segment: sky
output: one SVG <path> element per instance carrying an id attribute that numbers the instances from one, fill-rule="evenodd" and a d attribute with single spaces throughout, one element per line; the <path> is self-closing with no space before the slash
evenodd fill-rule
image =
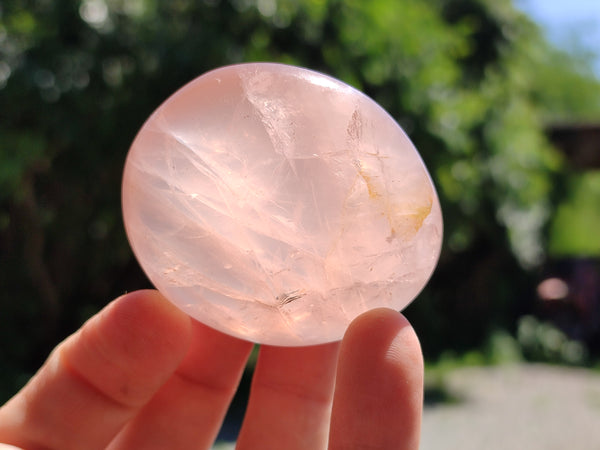
<path id="1" fill-rule="evenodd" d="M 592 63 L 596 73 L 600 78 L 600 0 L 516 0 L 516 4 L 519 8 L 527 13 L 545 30 L 550 41 L 561 47 L 572 48 L 574 43 L 582 45 L 588 50 L 592 50 L 596 56 Z"/>

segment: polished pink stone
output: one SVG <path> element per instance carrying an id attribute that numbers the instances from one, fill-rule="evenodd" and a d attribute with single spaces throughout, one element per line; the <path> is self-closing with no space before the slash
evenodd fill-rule
<path id="1" fill-rule="evenodd" d="M 126 229 L 132 248 L 148 277 L 165 296 L 192 317 L 223 332 L 263 344 L 290 346 L 317 344 L 341 339 L 349 323 L 359 314 L 376 307 L 404 308 L 423 288 L 437 263 L 442 239 L 442 216 L 435 189 L 419 154 L 396 122 L 375 102 L 350 86 L 320 73 L 281 64 L 253 63 L 225 67 L 206 73 L 180 89 L 153 113 L 132 144 L 126 163 L 123 184 L 123 207 Z"/>

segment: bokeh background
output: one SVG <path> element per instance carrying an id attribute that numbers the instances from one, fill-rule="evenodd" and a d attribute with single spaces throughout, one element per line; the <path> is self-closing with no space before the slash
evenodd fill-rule
<path id="1" fill-rule="evenodd" d="M 0 402 L 9 398 L 37 369 L 53 347 L 117 295 L 149 286 L 127 243 L 120 212 L 120 180 L 128 147 L 146 118 L 167 97 L 185 83 L 216 66 L 247 61 L 275 61 L 304 66 L 333 75 L 367 93 L 392 114 L 416 144 L 435 181 L 444 211 L 445 239 L 439 266 L 426 289 L 405 312 L 421 337 L 425 357 L 433 373 L 446 363 L 486 365 L 521 360 L 595 368 L 600 354 L 600 84 L 590 45 L 576 39 L 562 48 L 510 0 L 80 0 L 3 0 L 0 4 Z M 428 399 L 445 399 L 442 386 L 433 382 Z"/>

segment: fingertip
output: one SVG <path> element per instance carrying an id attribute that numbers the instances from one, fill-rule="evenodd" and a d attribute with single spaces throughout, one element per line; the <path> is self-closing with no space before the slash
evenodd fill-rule
<path id="1" fill-rule="evenodd" d="M 413 328 L 409 322 L 400 312 L 387 308 L 377 308 L 364 313 L 353 321 L 344 335 L 340 351 L 340 367 L 353 375 L 348 381 L 357 385 L 372 385 L 376 388 L 387 383 L 396 384 L 397 379 L 402 378 L 404 382 L 401 386 L 412 386 L 416 389 L 412 392 L 405 391 L 401 394 L 405 397 L 410 393 L 412 403 L 419 404 L 422 400 L 422 392 L 424 373 L 424 366 L 422 353 L 419 340 Z"/>
<path id="2" fill-rule="evenodd" d="M 387 340 L 406 328 L 412 328 L 407 319 L 400 313 L 394 310 L 387 308 L 377 308 L 365 312 L 352 321 L 344 335 L 343 342 L 354 341 L 362 342 L 365 338 L 369 341 Z"/>
<path id="3" fill-rule="evenodd" d="M 374 356 L 372 349 L 376 348 L 385 353 L 385 359 L 391 362 L 400 362 L 405 365 L 410 362 L 418 369 L 423 367 L 423 358 L 420 343 L 415 331 L 410 323 L 403 314 L 388 308 L 378 308 L 368 311 L 356 318 L 350 325 L 344 336 L 342 343 L 342 351 L 344 352 L 350 349 L 354 355 Z"/>
<path id="4" fill-rule="evenodd" d="M 348 328 L 341 345 L 332 415 L 330 448 L 344 448 L 358 444 L 371 448 L 394 448 L 417 449 L 419 440 L 423 393 L 423 360 L 419 341 L 411 325 L 403 315 L 390 309 L 379 308 L 369 311 L 356 318 Z"/>
<path id="5" fill-rule="evenodd" d="M 142 290 L 126 294 L 116 299 L 97 315 L 89 321 L 73 336 L 66 343 L 60 354 L 65 364 L 94 385 L 118 401 L 134 406 L 148 399 L 149 393 L 147 389 L 153 390 L 168 378 L 183 358 L 188 348 L 191 334 L 191 319 L 164 298 L 159 292 L 152 290 Z M 153 379 L 148 383 L 136 383 L 136 380 L 148 380 Z M 125 380 L 128 384 L 127 388 L 118 385 Z"/>
<path id="6" fill-rule="evenodd" d="M 139 338 L 144 345 L 140 348 L 130 349 L 135 352 L 146 351 L 156 353 L 175 351 L 183 355 L 190 339 L 191 333 L 191 319 L 156 290 L 139 290 L 120 296 L 94 318 L 99 323 L 95 324 L 106 338 L 113 336 L 125 342 L 129 342 L 132 334 Z"/>

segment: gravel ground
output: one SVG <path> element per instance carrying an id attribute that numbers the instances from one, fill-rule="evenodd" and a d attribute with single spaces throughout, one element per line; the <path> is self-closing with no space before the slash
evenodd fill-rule
<path id="1" fill-rule="evenodd" d="M 445 379 L 445 386 L 450 394 L 458 399 L 457 403 L 428 406 L 424 410 L 421 450 L 468 450 L 472 449 L 501 450 L 515 449 L 538 450 L 600 450 L 600 373 L 583 369 L 566 368 L 540 365 L 516 365 L 486 368 L 465 368 L 449 373 Z"/>

